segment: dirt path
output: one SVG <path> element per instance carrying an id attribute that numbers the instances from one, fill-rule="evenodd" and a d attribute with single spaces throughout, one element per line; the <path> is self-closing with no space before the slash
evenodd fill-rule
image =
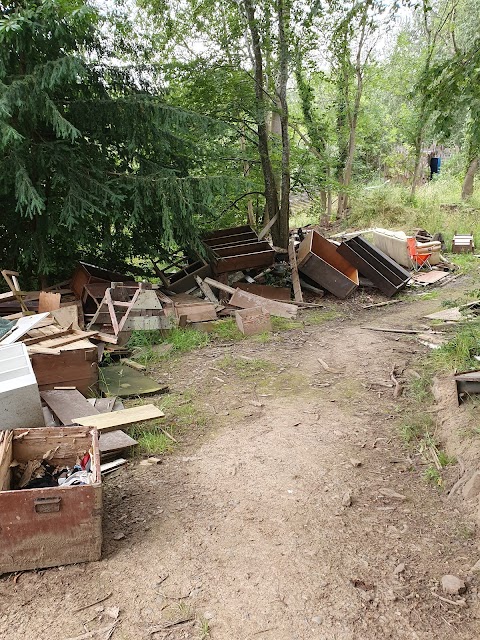
<path id="1" fill-rule="evenodd" d="M 470 578 L 465 608 L 448 604 L 433 595 L 443 574 L 452 573 L 464 578 L 480 556 L 473 521 L 460 502 L 452 502 L 425 482 L 400 442 L 396 423 L 404 401 L 393 400 L 391 388 L 371 384 L 388 382 L 392 365 L 414 369 L 421 348 L 408 337 L 361 330 L 362 317 L 287 332 L 265 345 L 248 340 L 228 348 L 215 346 L 187 355 L 171 369 L 172 386 L 178 390 L 193 389 L 207 424 L 198 432 L 191 432 L 188 442 L 157 466 L 143 467 L 136 464 L 106 482 L 105 557 L 101 562 L 23 574 L 15 581 L 11 575 L 0 580 L 0 637 L 17 640 L 45 637 L 70 638 L 107 623 L 102 607 L 120 606 L 120 620 L 112 640 L 160 639 L 269 640 L 477 639 L 480 635 L 480 611 L 476 578 Z M 395 306 L 374 314 L 375 324 L 404 325 L 439 307 L 436 301 Z M 113 592 L 104 604 L 75 613 L 76 609 Z M 192 617 L 197 620 L 161 630 L 164 623 Z M 406 499 L 382 496 L 382 489 L 391 489 Z M 317 362 L 319 357 L 333 370 L 328 372 Z"/>

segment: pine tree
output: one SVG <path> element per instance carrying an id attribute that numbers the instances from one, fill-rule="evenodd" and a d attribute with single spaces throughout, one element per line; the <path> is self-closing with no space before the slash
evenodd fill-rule
<path id="1" fill-rule="evenodd" d="M 208 178 L 202 174 L 203 140 L 217 137 L 222 128 L 215 122 L 169 106 L 153 83 L 154 71 L 142 75 L 139 67 L 131 67 L 106 48 L 106 37 L 100 38 L 102 19 L 94 8 L 82 0 L 12 1 L 1 4 L 0 39 L 0 258 L 3 268 L 14 268 L 45 281 L 49 275 L 59 278 L 70 273 L 75 259 L 81 257 L 102 262 L 108 268 L 122 268 L 126 259 L 135 256 L 153 256 L 173 246 L 198 247 L 198 218 L 208 212 L 216 195 L 226 187 L 223 177 Z"/>

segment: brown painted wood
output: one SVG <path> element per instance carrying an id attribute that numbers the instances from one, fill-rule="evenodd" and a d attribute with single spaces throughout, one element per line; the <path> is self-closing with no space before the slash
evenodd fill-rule
<path id="1" fill-rule="evenodd" d="M 266 310 L 272 315 L 282 317 L 289 319 L 296 318 L 297 314 L 297 307 L 291 304 L 269 300 L 260 296 L 237 289 L 230 300 L 230 305 L 242 308 L 261 307 Z"/>

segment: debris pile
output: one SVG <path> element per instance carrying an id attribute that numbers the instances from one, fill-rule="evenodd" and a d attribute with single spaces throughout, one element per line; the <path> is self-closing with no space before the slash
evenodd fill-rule
<path id="1" fill-rule="evenodd" d="M 3 535 L 0 550 L 0 573 L 100 559 L 102 535 L 101 522 L 102 477 L 127 463 L 120 455 L 138 443 L 124 431 L 136 423 L 161 419 L 165 415 L 153 404 L 125 408 L 121 398 L 168 391 L 168 387 L 145 375 L 143 366 L 130 359 L 127 343 L 134 330 L 170 331 L 177 327 L 207 328 L 213 321 L 232 316 L 239 330 L 246 336 L 272 331 L 272 317 L 296 319 L 300 308 L 322 307 L 328 293 L 343 301 L 360 287 L 375 288 L 389 299 L 408 286 L 424 286 L 449 279 L 453 266 L 441 256 L 441 242 L 422 230 L 416 237 L 381 229 L 327 238 L 314 227 L 292 231 L 287 250 L 275 247 L 266 239 L 271 223 L 258 235 L 249 225 L 214 231 L 203 238 L 204 253 L 189 259 L 178 253 L 170 265 L 152 261 L 157 284 L 79 261 L 70 280 L 39 291 L 24 291 L 19 284 L 20 273 L 7 270 L 1 272 L 8 290 L 0 295 L 0 399 L 3 419 L 0 428 L 0 507 Z M 448 316 L 430 318 L 456 322 L 479 312 L 480 302 L 448 310 Z M 477 375 L 458 376 L 459 399 L 479 384 Z M 403 391 L 393 366 L 391 376 L 397 396 Z M 460 239 L 453 242 L 473 250 L 473 244 Z M 369 308 L 395 303 L 390 299 L 363 308 Z M 352 505 L 351 495 L 342 500 L 345 507 Z M 36 513 L 45 515 L 39 528 Z M 323 369 L 336 373 L 320 360 Z"/>

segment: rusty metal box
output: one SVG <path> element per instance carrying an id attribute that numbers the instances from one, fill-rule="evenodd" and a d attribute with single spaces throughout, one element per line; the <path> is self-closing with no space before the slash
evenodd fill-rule
<path id="1" fill-rule="evenodd" d="M 87 427 L 54 427 L 56 428 L 17 429 L 12 431 L 13 437 L 0 445 L 0 573 L 50 567 L 82 562 L 99 560 L 101 556 L 102 534 L 102 493 L 98 432 Z M 10 490 L 11 474 L 10 466 L 13 461 L 22 462 L 41 458 L 49 451 L 56 451 L 50 461 L 52 465 L 73 465 L 89 450 L 92 458 L 91 472 L 92 483 L 84 485 Z"/>

